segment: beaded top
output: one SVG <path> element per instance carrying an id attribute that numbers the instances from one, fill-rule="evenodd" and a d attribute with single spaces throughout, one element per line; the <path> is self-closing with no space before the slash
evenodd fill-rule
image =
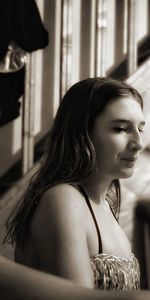
<path id="1" fill-rule="evenodd" d="M 129 259 L 120 258 L 116 256 L 104 254 L 103 253 L 97 255 L 90 259 L 92 270 L 93 275 L 94 285 L 96 289 L 109 290 L 135 290 L 140 288 L 140 272 L 138 260 L 136 258 L 133 253 Z"/>

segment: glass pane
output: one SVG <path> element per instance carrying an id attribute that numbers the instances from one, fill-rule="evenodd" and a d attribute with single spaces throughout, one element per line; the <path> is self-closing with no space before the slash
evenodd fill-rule
<path id="1" fill-rule="evenodd" d="M 114 63 L 115 38 L 115 0 L 107 1 L 109 0 L 99 0 L 98 2 L 97 23 L 97 76 L 105 76 L 106 72 Z"/>
<path id="2" fill-rule="evenodd" d="M 70 87 L 71 83 L 72 62 L 72 0 L 64 0 L 63 3 L 63 16 L 62 35 L 62 88 L 61 92 L 62 96 L 65 94 L 66 90 Z"/>
<path id="3" fill-rule="evenodd" d="M 137 3 L 137 11 L 138 27 L 138 36 L 137 38 L 139 42 L 144 36 L 148 34 L 148 12 L 149 14 L 148 9 L 148 0 L 138 0 Z"/>

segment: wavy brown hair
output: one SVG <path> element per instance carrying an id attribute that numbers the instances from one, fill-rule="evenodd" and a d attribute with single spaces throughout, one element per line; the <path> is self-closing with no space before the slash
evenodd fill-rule
<path id="1" fill-rule="evenodd" d="M 143 110 L 143 102 L 140 94 L 132 87 L 123 82 L 107 78 L 90 78 L 77 83 L 69 89 L 63 98 L 58 109 L 53 125 L 50 132 L 49 140 L 43 162 L 39 170 L 32 178 L 24 197 L 23 202 L 21 199 L 19 206 L 11 216 L 8 223 L 8 230 L 4 241 L 17 242 L 17 246 L 22 246 L 29 229 L 33 214 L 44 192 L 51 187 L 60 183 L 67 183 L 75 186 L 80 185 L 85 181 L 94 169 L 96 164 L 96 155 L 95 150 L 90 138 L 90 132 L 93 128 L 96 117 L 102 113 L 108 103 L 114 99 L 131 96 L 140 104 Z M 116 211 L 120 204 L 120 189 L 119 180 L 113 180 L 110 185 L 110 189 L 108 192 L 108 197 L 115 193 L 115 197 L 110 199 Z"/>

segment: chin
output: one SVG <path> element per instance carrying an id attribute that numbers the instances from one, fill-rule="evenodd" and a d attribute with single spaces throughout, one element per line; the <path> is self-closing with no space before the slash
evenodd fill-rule
<path id="1" fill-rule="evenodd" d="M 127 170 L 129 171 L 125 171 L 121 173 L 119 178 L 122 179 L 129 178 L 133 176 L 134 172 L 134 170 L 132 169 Z"/>

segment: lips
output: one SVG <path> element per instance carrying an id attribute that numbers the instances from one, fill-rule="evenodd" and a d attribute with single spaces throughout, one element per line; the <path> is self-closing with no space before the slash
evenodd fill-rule
<path id="1" fill-rule="evenodd" d="M 124 157 L 120 159 L 127 161 L 128 162 L 135 162 L 137 159 L 137 157 Z"/>

